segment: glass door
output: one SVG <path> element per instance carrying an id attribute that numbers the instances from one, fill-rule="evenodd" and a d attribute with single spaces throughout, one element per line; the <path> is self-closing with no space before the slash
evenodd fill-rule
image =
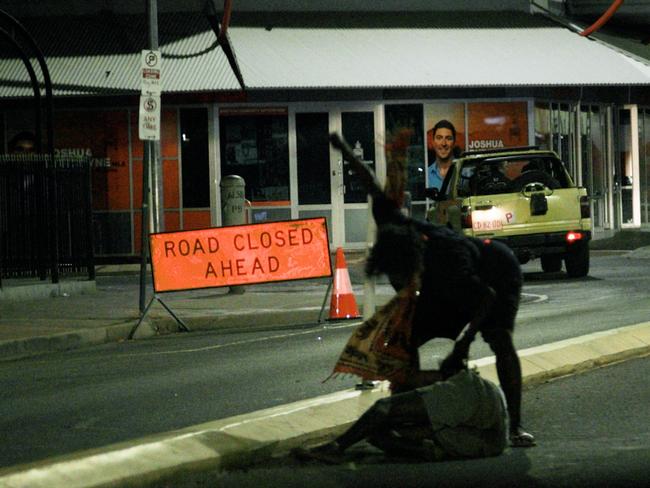
<path id="1" fill-rule="evenodd" d="M 367 193 L 360 180 L 351 170 L 347 162 L 343 162 L 342 172 L 343 179 L 342 183 L 344 239 L 347 246 L 355 247 L 362 246 L 368 238 L 369 213 Z M 366 163 L 373 171 L 377 173 L 375 126 L 375 114 L 372 110 L 346 111 L 341 112 L 340 120 L 342 137 L 350 144 L 356 156 Z"/>
<path id="2" fill-rule="evenodd" d="M 320 105 L 296 107 L 294 112 L 297 188 L 298 218 L 307 218 L 324 215 L 327 219 L 330 241 L 333 247 L 364 247 L 368 234 L 368 215 L 367 195 L 359 180 L 351 171 L 347 163 L 343 162 L 340 153 L 329 146 L 329 133 L 335 131 L 341 134 L 353 149 L 355 153 L 375 171 L 377 167 L 377 154 L 382 152 L 376 132 L 378 111 L 373 107 L 347 107 Z"/>
<path id="3" fill-rule="evenodd" d="M 592 221 L 595 228 L 601 229 L 609 224 L 607 198 L 608 194 L 607 163 L 607 138 L 606 111 L 595 105 L 591 106 L 581 106 L 581 138 L 582 186 L 586 187 L 590 196 Z"/>
<path id="4" fill-rule="evenodd" d="M 330 127 L 329 112 L 322 109 L 314 112 L 302 111 L 296 111 L 294 115 L 296 167 L 297 184 L 292 184 L 292 189 L 298 193 L 291 199 L 297 202 L 297 218 L 307 218 L 322 217 L 326 218 L 330 242 L 332 242 L 332 233 L 333 229 L 330 166 L 330 154 L 329 137 Z"/>
<path id="5" fill-rule="evenodd" d="M 617 212 L 621 228 L 628 227 L 640 224 L 640 212 L 639 183 L 638 179 L 639 173 L 639 152 L 638 123 L 636 106 L 626 106 L 618 111 L 618 124 L 617 155 L 615 169 L 615 183 L 619 189 L 618 208 Z"/>

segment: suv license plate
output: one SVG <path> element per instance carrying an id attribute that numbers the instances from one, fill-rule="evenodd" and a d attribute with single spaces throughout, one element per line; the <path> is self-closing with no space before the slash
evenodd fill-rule
<path id="1" fill-rule="evenodd" d="M 486 210 L 480 210 L 472 212 L 472 223 L 473 231 L 478 232 L 490 232 L 504 229 L 503 227 L 502 213 L 493 207 L 492 209 Z"/>

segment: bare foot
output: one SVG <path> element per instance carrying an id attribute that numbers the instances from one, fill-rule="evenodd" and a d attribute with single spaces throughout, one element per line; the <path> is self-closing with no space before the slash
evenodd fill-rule
<path id="1" fill-rule="evenodd" d="M 301 460 L 314 460 L 329 464 L 342 464 L 345 460 L 344 453 L 336 442 L 333 441 L 326 444 L 310 449 L 300 448 L 296 448 L 291 451 L 292 455 Z"/>

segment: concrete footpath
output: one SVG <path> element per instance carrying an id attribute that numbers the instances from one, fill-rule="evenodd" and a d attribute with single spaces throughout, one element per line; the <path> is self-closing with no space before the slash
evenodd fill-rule
<path id="1" fill-rule="evenodd" d="M 11 467 L 0 471 L 0 487 L 156 486 L 162 484 L 173 487 L 173 479 L 190 471 L 239 467 L 274 456 L 282 456 L 295 446 L 322 441 L 342 431 L 375 401 L 387 394 L 387 385 L 381 383 L 373 391 L 348 390 L 248 414 L 219 420 L 137 440 L 45 460 L 29 465 Z M 98 269 L 100 285 L 50 291 L 53 297 L 0 299 L 0 357 L 6 360 L 114 340 L 125 340 L 139 318 L 137 295 L 137 275 L 132 267 L 120 268 Z M 227 329 L 253 325 L 257 328 L 287 326 L 317 320 L 327 288 L 327 280 L 269 285 L 255 285 L 239 296 L 220 289 L 164 295 L 163 300 L 194 330 L 212 328 Z M 650 354 L 650 321 L 520 351 L 525 385 L 531 385 L 541 381 L 633 357 Z M 177 325 L 162 306 L 156 303 L 137 333 L 141 336 L 177 330 Z M 346 256 L 357 300 L 362 294 L 361 281 L 363 256 Z M 494 358 L 484 358 L 472 363 L 483 376 L 496 381 Z M 383 303 L 392 295 L 388 286 L 379 285 L 377 303 Z"/>
<path id="2" fill-rule="evenodd" d="M 127 340 L 140 318 L 139 303 L 139 265 L 97 266 L 97 281 L 78 279 L 63 279 L 56 285 L 36 280 L 3 280 L 0 292 L 0 360 L 10 360 L 108 342 Z M 329 318 L 330 297 L 326 297 L 331 278 L 318 279 L 247 286 L 243 294 L 231 294 L 228 287 L 160 294 L 160 298 L 190 330 L 249 330 L 299 325 Z M 177 332 L 182 328 L 162 304 L 155 299 L 143 322 L 136 328 L 134 339 Z M 363 314 L 363 271 L 364 255 L 359 252 L 351 252 L 345 257 L 359 309 Z M 390 287 L 380 285 L 376 287 L 378 304 L 385 303 L 393 293 Z M 145 304 L 153 298 L 153 290 L 149 279 Z"/>

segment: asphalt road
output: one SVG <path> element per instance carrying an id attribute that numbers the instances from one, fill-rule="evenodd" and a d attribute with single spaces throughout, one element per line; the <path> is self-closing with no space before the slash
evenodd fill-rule
<path id="1" fill-rule="evenodd" d="M 274 331 L 239 333 L 198 332 L 113 344 L 18 361 L 0 363 L 0 387 L 3 393 L 0 403 L 0 466 L 8 466 L 166 431 L 332 392 L 354 386 L 355 378 L 333 379 L 324 383 L 354 324 L 344 323 L 322 326 L 314 325 Z M 564 274 L 542 275 L 534 264 L 526 267 L 525 300 L 520 312 L 515 339 L 521 349 L 610 328 L 646 321 L 650 315 L 650 260 L 629 260 L 621 256 L 594 257 L 591 277 L 581 280 L 567 280 Z M 433 365 L 433 356 L 445 356 L 451 341 L 439 340 L 424 346 L 422 356 L 425 368 Z M 479 339 L 471 350 L 473 359 L 492 354 Z M 528 424 L 529 413 L 524 409 L 524 422 Z"/>
<path id="2" fill-rule="evenodd" d="M 328 466 L 314 462 L 302 463 L 291 458 L 278 459 L 244 471 L 199 473 L 159 485 L 181 488 L 210 486 L 228 488 L 263 487 L 267 488 L 310 487 L 361 488 L 442 486 L 535 487 L 646 487 L 650 478 L 650 391 L 646 380 L 650 374 L 650 357 L 628 361 L 533 387 L 525 391 L 523 408 L 528 414 L 528 426 L 536 433 L 538 445 L 528 449 L 508 449 L 503 455 L 493 458 L 426 463 L 417 463 L 387 458 L 366 443 L 351 447 L 348 463 L 338 466 Z"/>

